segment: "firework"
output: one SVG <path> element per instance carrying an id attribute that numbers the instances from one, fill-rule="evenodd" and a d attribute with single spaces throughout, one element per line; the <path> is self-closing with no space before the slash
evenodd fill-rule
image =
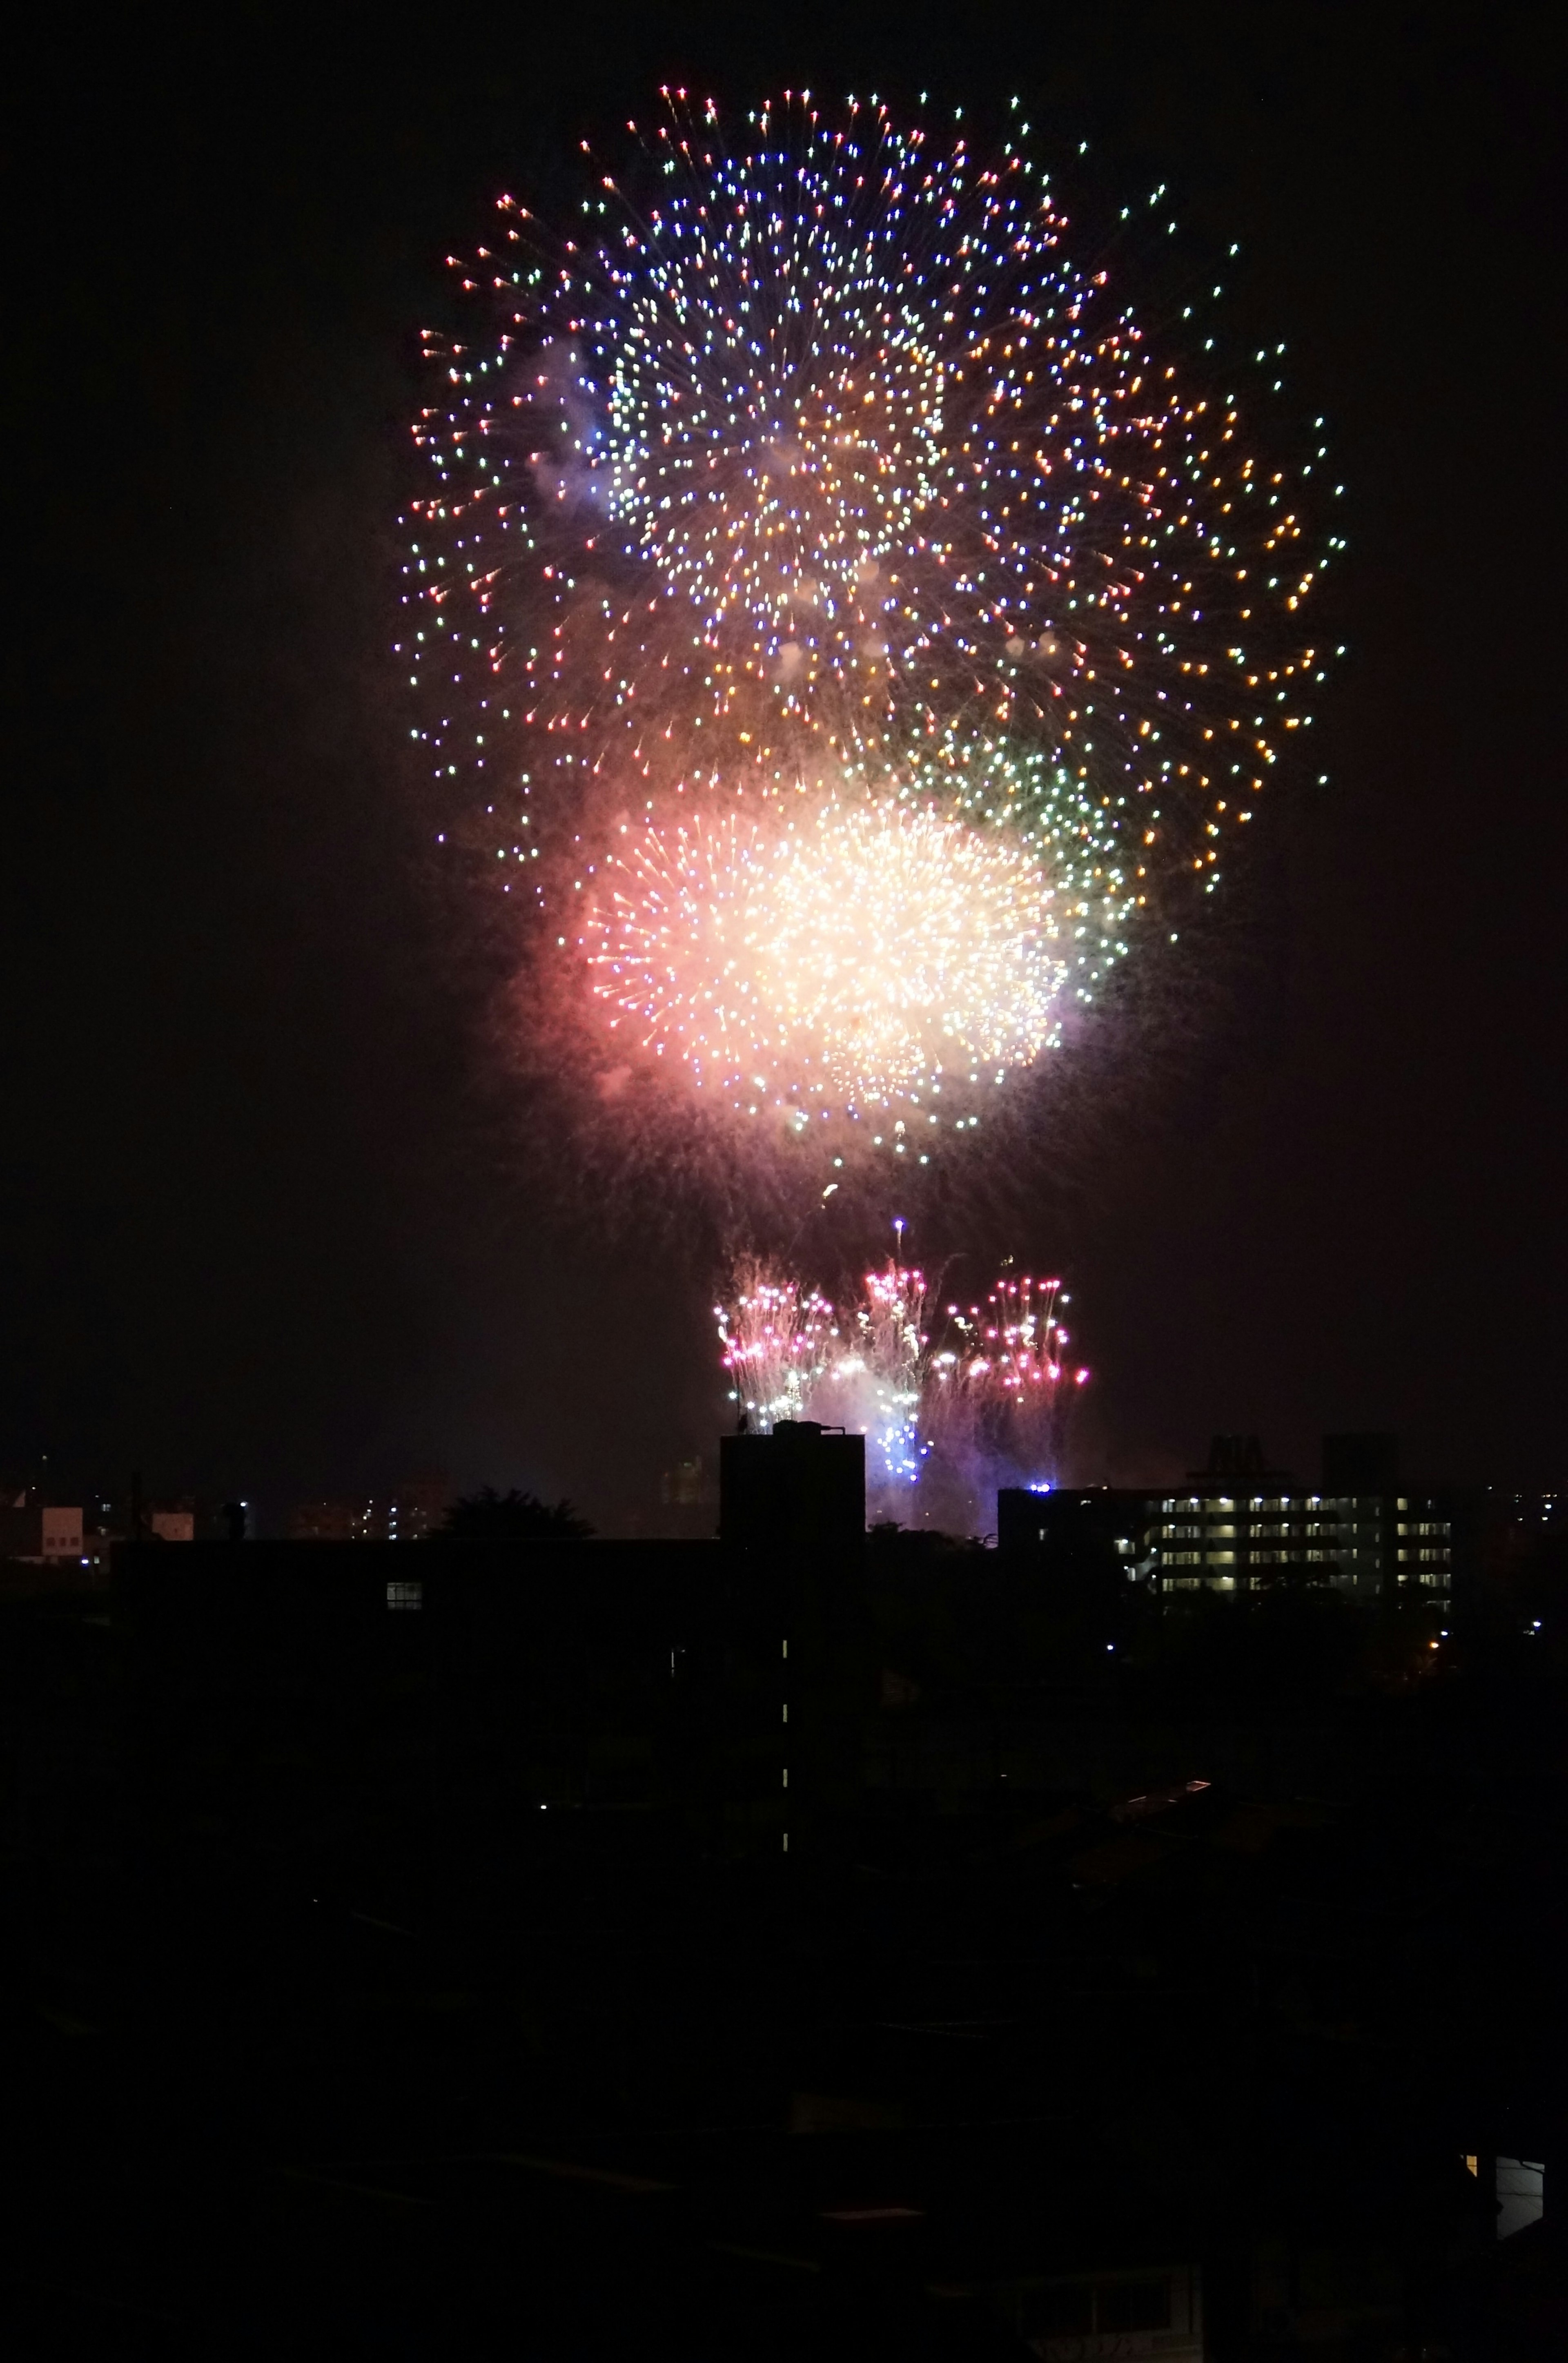
<path id="1" fill-rule="evenodd" d="M 430 479 L 408 513 L 406 659 L 425 710 L 419 729 L 457 834 L 482 845 L 499 890 L 525 895 L 591 1036 L 737 1115 L 780 1115 L 779 1134 L 816 1133 L 819 1115 L 893 1107 L 939 1138 L 923 1095 L 958 1073 L 991 1090 L 1055 1040 L 1065 1003 L 1088 998 L 1181 883 L 1213 886 L 1222 831 L 1245 819 L 1324 669 L 1299 620 L 1331 541 L 1308 529 L 1304 477 L 1261 457 L 1187 305 L 1170 354 L 1127 304 L 1101 255 L 1081 258 L 1021 123 L 993 156 L 870 104 L 829 117 L 804 96 L 763 108 L 734 131 L 668 93 L 662 120 L 591 188 L 576 237 L 555 237 L 507 198 L 491 244 L 456 264 L 473 328 L 428 341 L 441 383 L 416 427 Z M 893 1128 L 860 1123 L 859 1137 L 896 1148 Z"/>
<path id="2" fill-rule="evenodd" d="M 951 1459 L 984 1466 L 992 1482 L 1050 1483 L 1059 1481 L 1066 1424 L 1074 1398 L 1089 1379 L 1088 1370 L 1069 1359 L 1070 1337 L 1058 1311 L 1068 1303 L 1059 1280 L 1025 1279 L 999 1281 L 983 1307 L 947 1305 L 946 1344 L 934 1360 L 928 1423 Z"/>
<path id="3" fill-rule="evenodd" d="M 983 1305 L 939 1307 L 923 1271 L 895 1258 L 865 1272 L 853 1297 L 840 1308 L 801 1280 L 755 1259 L 745 1261 L 715 1315 L 731 1400 L 754 1433 L 770 1430 L 778 1419 L 809 1417 L 866 1436 L 867 1516 L 907 1524 L 974 1525 L 999 1485 L 1059 1482 L 1068 1418 L 1089 1372 L 1072 1359 L 1061 1310 L 1068 1302 L 1058 1280 L 999 1280 Z"/>
<path id="4" fill-rule="evenodd" d="M 754 1259 L 740 1263 L 728 1296 L 714 1310 L 722 1348 L 723 1366 L 730 1379 L 730 1398 L 744 1424 L 756 1433 L 769 1433 L 777 1421 L 803 1417 L 808 1400 L 825 1370 L 835 1331 L 834 1307 L 820 1292 L 790 1277 L 776 1275 Z"/>
<path id="5" fill-rule="evenodd" d="M 929 1352 L 927 1285 L 922 1272 L 894 1260 L 864 1275 L 861 1296 L 840 1324 L 841 1344 L 813 1392 L 812 1407 L 819 1416 L 866 1434 L 868 1446 L 867 1481 L 868 1515 L 873 1519 L 906 1516 L 931 1446 L 921 1417 Z"/>
<path id="6" fill-rule="evenodd" d="M 1057 990 L 1066 966 L 1051 885 L 1024 849 L 944 815 L 890 804 L 831 804 L 797 817 L 733 812 L 641 828 L 599 873 L 580 935 L 611 1029 L 624 1026 L 640 1049 L 686 1068 L 695 1084 L 754 1117 L 781 1116 L 797 1130 L 841 1111 L 856 1120 L 900 1108 L 887 1129 L 923 1151 L 932 1134 L 968 1125 L 974 1087 L 1033 1057 L 1055 1036 Z"/>

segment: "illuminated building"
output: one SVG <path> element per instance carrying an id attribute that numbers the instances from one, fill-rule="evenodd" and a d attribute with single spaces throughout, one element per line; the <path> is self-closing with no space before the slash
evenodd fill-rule
<path id="1" fill-rule="evenodd" d="M 1257 1592 L 1280 1584 L 1327 1585 L 1364 1605 L 1398 1597 L 1419 1599 L 1446 1616 L 1470 1571 L 1485 1497 L 1467 1489 L 1400 1487 L 1392 1437 L 1327 1437 L 1321 1490 L 1305 1490 L 1286 1471 L 1268 1469 L 1254 1437 L 1216 1437 L 1208 1468 L 1165 1490 L 1099 1489 L 1035 1493 L 1014 1488 L 999 1494 L 998 1534 L 1002 1549 L 1082 1554 L 1087 1544 L 1119 1561 L 1132 1579 L 1165 1597 L 1198 1592 Z M 1381 1483 L 1334 1484 L 1334 1478 L 1382 1478 Z"/>
<path id="2" fill-rule="evenodd" d="M 47 1505 L 25 1493 L 0 1508 L 0 1557 L 53 1568 L 83 1561 L 84 1514 L 81 1506 Z"/>

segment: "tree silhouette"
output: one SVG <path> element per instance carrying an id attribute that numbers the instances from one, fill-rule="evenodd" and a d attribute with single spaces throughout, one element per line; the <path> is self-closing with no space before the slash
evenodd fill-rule
<path id="1" fill-rule="evenodd" d="M 473 1494 L 459 1497 L 448 1506 L 443 1525 L 435 1538 L 469 1541 L 580 1540 L 590 1537 L 595 1531 L 567 1498 L 549 1505 L 531 1492 L 512 1489 L 502 1495 L 488 1485 Z"/>

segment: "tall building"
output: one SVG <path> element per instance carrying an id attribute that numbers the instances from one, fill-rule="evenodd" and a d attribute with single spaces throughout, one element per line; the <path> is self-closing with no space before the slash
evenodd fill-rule
<path id="1" fill-rule="evenodd" d="M 729 1435 L 721 1441 L 720 1537 L 728 1544 L 763 1550 L 861 1549 L 866 1530 L 865 1436 L 832 1430 L 818 1422 L 778 1420 L 770 1433 Z"/>

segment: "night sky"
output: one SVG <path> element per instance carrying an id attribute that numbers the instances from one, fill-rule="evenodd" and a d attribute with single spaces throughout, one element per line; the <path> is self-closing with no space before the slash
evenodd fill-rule
<path id="1" fill-rule="evenodd" d="M 442 254 L 480 237 L 497 191 L 542 192 L 581 131 L 614 126 L 668 78 L 744 107 L 772 87 L 942 95 L 985 110 L 1010 95 L 1133 195 L 1164 180 L 1196 235 L 1244 244 L 1229 335 L 1286 339 L 1296 406 L 1328 418 L 1348 541 L 1324 613 L 1352 653 L 1320 706 L 1316 771 L 1264 801 L 1213 926 L 1170 969 L 1171 1011 L 1071 1139 L 1040 1138 L 1019 1254 L 1067 1270 L 1097 1392 L 1088 1474 L 1160 1478 L 1202 1458 L 1211 1429 L 1248 1429 L 1307 1477 L 1324 1427 L 1397 1427 L 1410 1470 L 1452 1480 L 1563 1481 L 1563 997 L 1562 75 L 1544 9 L 1038 7 L 824 11 L 598 11 L 226 12 L 152 32 L 141 15 L 44 17 L 12 70 L 6 196 L 7 577 L 0 1191 L 0 1469 L 101 1485 L 250 1493 L 275 1521 L 302 1495 L 384 1485 L 415 1468 L 570 1493 L 608 1525 L 648 1508 L 660 1470 L 716 1429 L 709 1277 L 652 1217 L 604 1244 L 551 1210 L 532 1111 L 509 1108 L 488 1037 L 495 947 L 432 860 L 389 650 L 416 332 L 444 300 Z"/>

